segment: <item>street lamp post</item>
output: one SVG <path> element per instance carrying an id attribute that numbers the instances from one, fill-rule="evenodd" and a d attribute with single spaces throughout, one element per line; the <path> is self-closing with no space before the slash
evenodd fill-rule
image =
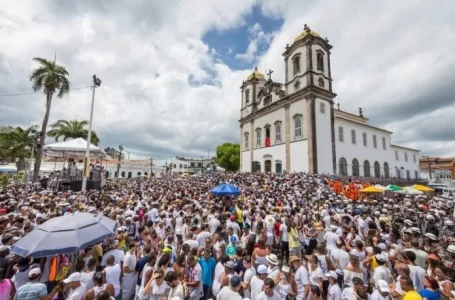
<path id="1" fill-rule="evenodd" d="M 91 134 L 93 115 L 95 96 L 95 89 L 101 85 L 101 80 L 94 75 L 93 74 L 92 96 L 91 109 L 90 116 L 88 133 L 87 138 L 87 146 L 84 161 L 84 170 L 83 175 L 82 186 L 81 190 L 86 192 L 87 179 L 89 175 L 90 169 L 89 171 L 90 159 L 89 160 L 90 150 Z"/>
<path id="2" fill-rule="evenodd" d="M 432 178 L 432 173 L 431 166 L 430 157 L 428 156 L 420 156 L 423 158 L 427 158 L 428 166 L 430 181 Z"/>
<path id="3" fill-rule="evenodd" d="M 121 157 L 123 149 L 123 146 L 121 145 L 119 145 L 120 154 L 119 155 L 118 163 L 117 174 L 117 178 L 120 177 L 120 172 L 119 174 L 120 169 Z"/>
<path id="4" fill-rule="evenodd" d="M 204 172 L 202 171 L 204 171 L 204 167 L 203 162 L 204 158 L 205 157 L 201 156 L 201 174 L 202 176 Z"/>

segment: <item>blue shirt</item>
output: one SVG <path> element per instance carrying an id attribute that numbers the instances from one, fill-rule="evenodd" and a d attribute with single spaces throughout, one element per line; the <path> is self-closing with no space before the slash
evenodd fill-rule
<path id="1" fill-rule="evenodd" d="M 144 256 L 137 261 L 135 269 L 138 273 L 137 285 L 140 286 L 141 286 L 141 279 L 140 275 L 144 267 L 147 263 L 148 261 L 148 257 L 146 256 Z"/>
<path id="2" fill-rule="evenodd" d="M 210 286 L 212 286 L 213 281 L 214 281 L 213 277 L 213 273 L 216 267 L 216 262 L 214 258 L 210 256 L 208 260 L 205 259 L 205 257 L 201 257 L 199 261 L 199 263 L 202 269 L 202 281 L 203 285 Z"/>
<path id="3" fill-rule="evenodd" d="M 29 282 L 24 285 L 17 290 L 19 291 L 17 291 L 14 299 L 19 300 L 30 300 L 39 299 L 44 296 L 48 294 L 47 291 L 46 285 L 44 283 L 34 282 Z"/>
<path id="4" fill-rule="evenodd" d="M 440 294 L 441 293 L 432 291 L 425 289 L 423 291 L 422 289 L 419 293 L 421 296 L 429 300 L 439 300 L 440 298 Z"/>

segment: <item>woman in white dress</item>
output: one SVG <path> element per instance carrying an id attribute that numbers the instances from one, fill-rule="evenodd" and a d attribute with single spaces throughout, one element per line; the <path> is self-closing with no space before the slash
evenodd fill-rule
<path id="1" fill-rule="evenodd" d="M 164 280 L 164 270 L 160 268 L 160 269 L 155 270 L 154 274 L 145 287 L 143 291 L 144 295 L 150 295 L 150 300 L 159 300 L 164 297 L 167 297 L 170 288 Z"/>

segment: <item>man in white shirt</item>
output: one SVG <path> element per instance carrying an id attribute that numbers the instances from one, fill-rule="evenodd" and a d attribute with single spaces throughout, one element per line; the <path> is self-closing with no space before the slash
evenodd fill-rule
<path id="1" fill-rule="evenodd" d="M 287 260 L 286 261 L 286 263 L 289 259 L 289 242 L 288 229 L 287 222 L 288 224 L 288 220 L 286 217 L 285 219 L 281 224 L 279 228 L 281 240 L 281 264 L 283 264 L 283 259 Z"/>
<path id="2" fill-rule="evenodd" d="M 264 280 L 263 291 L 258 295 L 257 300 L 281 300 L 280 296 L 279 294 L 274 292 L 274 290 L 275 284 L 273 279 L 269 278 L 268 278 Z"/>
<path id="3" fill-rule="evenodd" d="M 135 285 L 137 277 L 135 270 L 137 260 L 136 255 L 137 246 L 133 241 L 129 245 L 129 250 L 126 254 L 123 266 L 123 273 L 124 275 L 123 280 L 122 299 L 130 299 L 135 290 Z"/>
<path id="4" fill-rule="evenodd" d="M 189 256 L 187 260 L 187 262 L 189 267 L 188 276 L 188 282 L 187 280 L 186 284 L 188 287 L 188 289 L 190 300 L 198 300 L 203 296 L 202 275 L 202 270 L 201 266 L 197 262 L 194 256 Z"/>
<path id="5" fill-rule="evenodd" d="M 252 277 L 250 284 L 250 292 L 251 300 L 257 300 L 258 295 L 262 292 L 264 283 L 264 281 L 267 277 L 268 273 L 268 268 L 264 265 L 259 265 L 257 269 L 257 275 Z"/>
<path id="6" fill-rule="evenodd" d="M 124 260 L 125 256 L 123 251 L 117 248 L 119 244 L 119 241 L 117 240 L 113 240 L 111 243 L 111 250 L 105 253 L 102 258 L 101 265 L 102 266 L 106 266 L 106 262 L 108 257 L 111 256 L 113 256 L 115 260 L 115 263 L 120 265 L 121 268 L 123 265 Z"/>
<path id="7" fill-rule="evenodd" d="M 214 234 L 216 230 L 221 224 L 221 223 L 218 219 L 214 217 L 215 218 L 210 219 L 208 223 L 210 228 L 210 233 L 213 234 Z"/>
<path id="8" fill-rule="evenodd" d="M 240 296 L 239 292 L 241 285 L 241 280 L 239 276 L 235 275 L 231 277 L 230 282 L 230 286 L 226 286 L 221 289 L 216 298 L 218 300 L 240 300 L 244 299 Z"/>
<path id="9" fill-rule="evenodd" d="M 301 264 L 300 259 L 296 256 L 291 256 L 289 259 L 289 263 L 296 271 L 295 275 L 295 279 L 297 287 L 297 295 L 296 299 L 299 300 L 306 299 L 308 295 L 309 291 L 309 278 L 307 269 Z"/>
<path id="10" fill-rule="evenodd" d="M 71 300 L 82 300 L 86 292 L 86 286 L 82 283 L 81 282 L 81 275 L 79 272 L 72 273 L 67 279 L 63 280 L 64 285 L 65 283 L 64 292 L 69 291 L 68 295 L 66 299 Z"/>
<path id="11" fill-rule="evenodd" d="M 209 227 L 208 224 L 203 224 L 201 225 L 201 229 L 202 231 L 197 235 L 196 239 L 200 247 L 205 245 L 205 239 L 208 237 L 212 237 L 212 235 L 209 231 Z"/>
<path id="12" fill-rule="evenodd" d="M 339 238 L 337 234 L 335 232 L 338 228 L 339 227 L 335 225 L 331 225 L 330 227 L 330 231 L 326 231 L 323 238 L 327 243 L 327 248 L 329 256 L 331 252 L 331 251 L 337 248 L 336 244 Z"/>
<path id="13" fill-rule="evenodd" d="M 337 240 L 336 244 L 337 248 L 331 251 L 330 256 L 331 261 L 332 261 L 337 272 L 341 273 L 344 269 L 349 263 L 350 259 L 350 257 L 349 253 L 344 250 L 343 247 L 341 240 Z"/>
<path id="14" fill-rule="evenodd" d="M 376 283 L 376 288 L 372 294 L 371 295 L 371 299 L 369 300 L 385 300 L 389 299 L 390 291 L 389 287 L 387 282 L 383 280 L 379 280 L 377 284 Z"/>
<path id="15" fill-rule="evenodd" d="M 252 264 L 252 258 L 249 256 L 247 256 L 243 258 L 243 265 L 245 269 L 245 272 L 243 276 L 243 280 L 241 284 L 242 287 L 244 292 L 244 297 L 246 298 L 250 298 L 251 296 L 250 287 L 250 283 L 254 275 L 255 277 L 256 275 L 256 271 L 253 265 Z"/>
<path id="16" fill-rule="evenodd" d="M 390 284 L 392 280 L 391 279 L 391 272 L 386 266 L 386 259 L 385 255 L 381 253 L 382 254 L 379 254 L 375 255 L 376 261 L 379 265 L 374 269 L 373 278 L 374 280 L 376 285 L 378 285 L 379 281 L 383 280 L 387 282 L 387 284 Z"/>

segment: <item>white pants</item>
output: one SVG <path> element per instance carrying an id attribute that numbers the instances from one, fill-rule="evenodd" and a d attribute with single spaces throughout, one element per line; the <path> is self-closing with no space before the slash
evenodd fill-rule
<path id="1" fill-rule="evenodd" d="M 134 271 L 133 273 L 124 273 L 123 281 L 122 286 L 122 299 L 126 300 L 130 300 L 130 299 L 133 294 L 135 290 L 137 275 Z"/>

